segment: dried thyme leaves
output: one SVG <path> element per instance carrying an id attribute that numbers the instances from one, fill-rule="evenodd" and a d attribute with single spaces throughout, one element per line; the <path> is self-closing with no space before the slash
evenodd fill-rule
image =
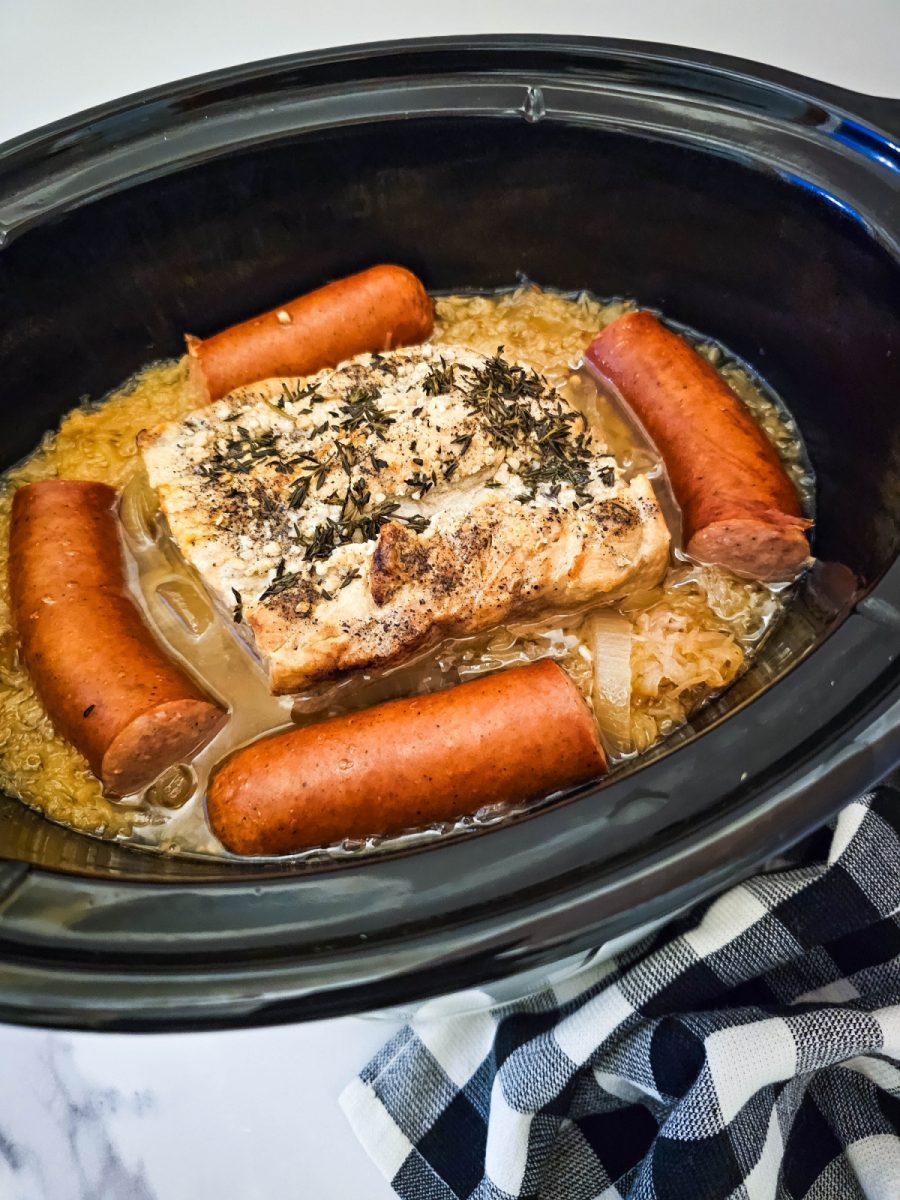
<path id="1" fill-rule="evenodd" d="M 265 590 L 260 597 L 260 602 L 289 590 L 302 581 L 298 573 L 286 573 L 285 568 L 285 561 L 283 557 L 276 568 L 275 574 Z"/>
<path id="2" fill-rule="evenodd" d="M 588 489 L 592 461 L 591 438 L 584 415 L 563 404 L 555 389 L 549 389 L 545 380 L 534 371 L 509 363 L 501 357 L 504 347 L 499 347 L 496 355 L 487 360 L 483 368 L 464 368 L 469 376 L 468 386 L 462 389 L 465 403 L 479 418 L 483 434 L 496 448 L 524 451 L 529 458 L 518 472 L 527 489 L 517 497 L 523 504 L 534 500 L 541 485 L 546 485 L 547 496 L 557 500 L 563 486 L 570 486 L 580 502 L 588 502 L 592 498 Z M 615 472 L 606 467 L 600 479 L 607 486 L 606 479 Z M 544 400 L 535 413 L 533 400 Z"/>
<path id="3" fill-rule="evenodd" d="M 328 518 L 317 526 L 309 539 L 297 538 L 305 548 L 303 558 L 306 562 L 327 560 L 341 546 L 353 543 L 361 543 L 375 539 L 384 525 L 392 521 L 404 524 L 415 532 L 420 534 L 429 524 L 429 519 L 420 515 L 406 516 L 399 513 L 400 506 L 398 502 L 386 501 L 366 511 L 352 511 L 345 517 L 338 519 Z"/>
<path id="4" fill-rule="evenodd" d="M 439 366 L 433 365 L 423 381 L 423 389 L 426 395 L 435 396 L 450 393 L 456 385 L 454 364 L 447 365 L 445 359 L 441 357 Z"/>
<path id="5" fill-rule="evenodd" d="M 338 410 L 344 416 L 340 421 L 341 428 L 348 430 L 364 429 L 373 431 L 383 439 L 386 429 L 395 422 L 394 418 L 386 414 L 378 403 L 381 396 L 380 388 L 372 386 L 353 388 L 338 406 Z"/>
<path id="6" fill-rule="evenodd" d="M 247 503 L 262 523 L 262 536 L 287 548 L 292 542 L 306 567 L 287 572 L 283 557 L 260 597 L 261 602 L 298 589 L 304 601 L 331 600 L 361 575 L 356 567 L 324 586 L 310 565 L 327 562 L 341 546 L 375 540 L 386 523 L 395 521 L 420 534 L 430 525 L 428 516 L 402 514 L 401 501 L 370 493 L 371 476 L 389 468 L 389 461 L 372 448 L 372 435 L 383 443 L 396 419 L 384 406 L 381 387 L 364 380 L 341 395 L 322 395 L 317 384 L 284 388 L 266 403 L 283 416 L 319 414 L 304 436 L 311 440 L 327 438 L 327 444 L 296 450 L 296 434 L 276 428 L 253 434 L 240 422 L 241 414 L 228 415 L 235 435 L 219 441 L 212 457 L 194 470 L 222 485 L 232 484 L 227 500 L 234 508 Z M 430 362 L 419 386 L 428 398 L 456 394 L 472 418 L 468 431 L 455 434 L 429 465 L 417 448 L 421 435 L 409 442 L 411 467 L 404 481 L 410 500 L 419 502 L 440 483 L 451 483 L 478 434 L 510 460 L 509 469 L 523 483 L 515 498 L 524 505 L 541 496 L 558 503 L 565 487 L 567 502 L 576 508 L 593 499 L 590 488 L 594 478 L 607 488 L 615 485 L 615 469 L 605 466 L 597 470 L 586 419 L 568 406 L 537 372 L 504 360 L 502 345 L 495 355 L 474 366 L 439 358 Z M 325 518 L 298 528 L 297 517 L 314 499 L 332 510 Z M 260 467 L 290 479 L 275 489 L 257 477 L 241 486 L 238 478 Z M 384 377 L 396 375 L 397 367 L 377 354 L 371 360 Z M 234 622 L 243 621 L 243 602 L 235 589 Z M 410 416 L 428 421 L 427 404 L 416 404 Z M 501 489 L 504 484 L 493 477 L 482 486 Z"/>
<path id="7" fill-rule="evenodd" d="M 246 474 L 256 465 L 278 461 L 280 457 L 277 445 L 278 431 L 270 430 L 251 435 L 242 425 L 234 425 L 239 436 L 227 441 L 224 448 L 213 455 L 208 462 L 198 464 L 195 468 L 196 473 L 218 480 L 227 475 Z"/>

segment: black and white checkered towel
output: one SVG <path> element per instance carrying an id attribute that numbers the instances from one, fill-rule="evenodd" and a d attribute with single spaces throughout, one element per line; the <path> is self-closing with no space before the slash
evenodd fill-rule
<path id="1" fill-rule="evenodd" d="M 839 1200 L 900 1197 L 900 794 L 887 785 L 854 803 L 780 869 L 756 876 L 700 907 L 624 954 L 556 988 L 502 1010 L 413 1025 L 393 1037 L 340 1099 L 359 1139 L 402 1200 Z"/>

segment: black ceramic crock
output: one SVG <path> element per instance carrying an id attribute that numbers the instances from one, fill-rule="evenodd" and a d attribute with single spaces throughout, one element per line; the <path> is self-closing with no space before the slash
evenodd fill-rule
<path id="1" fill-rule="evenodd" d="M 630 296 L 718 339 L 755 366 L 788 401 L 802 428 L 818 477 L 817 568 L 751 673 L 643 763 L 508 826 L 401 856 L 318 870 L 168 860 L 83 837 L 46 822 L 9 799 L 0 800 L 0 1019 L 74 1027 L 158 1029 L 287 1021 L 366 1010 L 471 987 L 576 954 L 722 887 L 814 827 L 899 760 L 900 566 L 897 561 L 900 471 L 900 102 L 875 100 L 781 72 L 707 54 L 632 43 L 527 36 L 397 43 L 310 54 L 217 73 L 108 105 L 0 147 L 0 455 L 5 466 L 22 457 L 83 395 L 100 396 L 147 361 L 180 354 L 183 329 L 205 334 L 328 279 L 386 259 L 408 264 L 434 289 L 509 287 L 521 275 L 560 288 Z"/>

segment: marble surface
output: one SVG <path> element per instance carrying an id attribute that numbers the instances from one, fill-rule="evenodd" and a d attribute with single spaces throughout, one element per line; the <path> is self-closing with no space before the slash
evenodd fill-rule
<path id="1" fill-rule="evenodd" d="M 382 1020 L 354 1019 L 287 1028 L 157 1036 L 67 1034 L 0 1027 L 0 1200 L 270 1200 L 281 1196 L 309 1200 L 385 1200 L 392 1195 L 350 1133 L 336 1102 L 342 1087 L 396 1027 Z M 126 5 L 117 0 L 0 0 L 0 140 L 138 88 L 235 63 L 299 50 L 381 38 L 462 32 L 573 32 L 694 45 L 765 61 L 870 93 L 900 95 L 900 0 L 664 0 L 633 0 L 627 5 L 600 5 L 594 0 L 455 0 L 453 5 L 335 0 L 327 5 L 284 4 L 284 0 L 166 0 Z"/>
<path id="2" fill-rule="evenodd" d="M 57 1034 L 0 1027 L 0 1199 L 14 1200 L 273 1200 L 277 1197 L 319 1200 L 386 1200 L 393 1195 L 352 1136 L 336 1101 L 338 1092 L 396 1027 L 376 1019 L 350 1019 L 292 1027 L 204 1034 L 136 1035 Z"/>

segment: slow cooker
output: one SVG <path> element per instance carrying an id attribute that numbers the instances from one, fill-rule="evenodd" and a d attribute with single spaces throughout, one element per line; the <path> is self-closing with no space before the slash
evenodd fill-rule
<path id="1" fill-rule="evenodd" d="M 183 329 L 205 334 L 326 280 L 383 260 L 407 264 L 435 291 L 505 287 L 524 277 L 559 288 L 629 296 L 719 340 L 755 367 L 788 402 L 801 427 L 817 476 L 816 566 L 749 671 L 684 729 L 604 782 L 571 792 L 522 819 L 406 854 L 367 856 L 345 865 L 206 862 L 154 855 L 56 827 L 10 798 L 0 799 L 0 1020 L 99 1029 L 172 1029 L 294 1021 L 411 1004 L 448 993 L 528 985 L 732 882 L 812 829 L 900 761 L 900 105 L 720 56 L 635 43 L 525 36 L 395 42 L 284 58 L 152 90 L 43 129 L 0 147 L 0 401 L 3 466 L 20 459 L 83 396 L 99 397 L 146 362 L 180 355 Z"/>

